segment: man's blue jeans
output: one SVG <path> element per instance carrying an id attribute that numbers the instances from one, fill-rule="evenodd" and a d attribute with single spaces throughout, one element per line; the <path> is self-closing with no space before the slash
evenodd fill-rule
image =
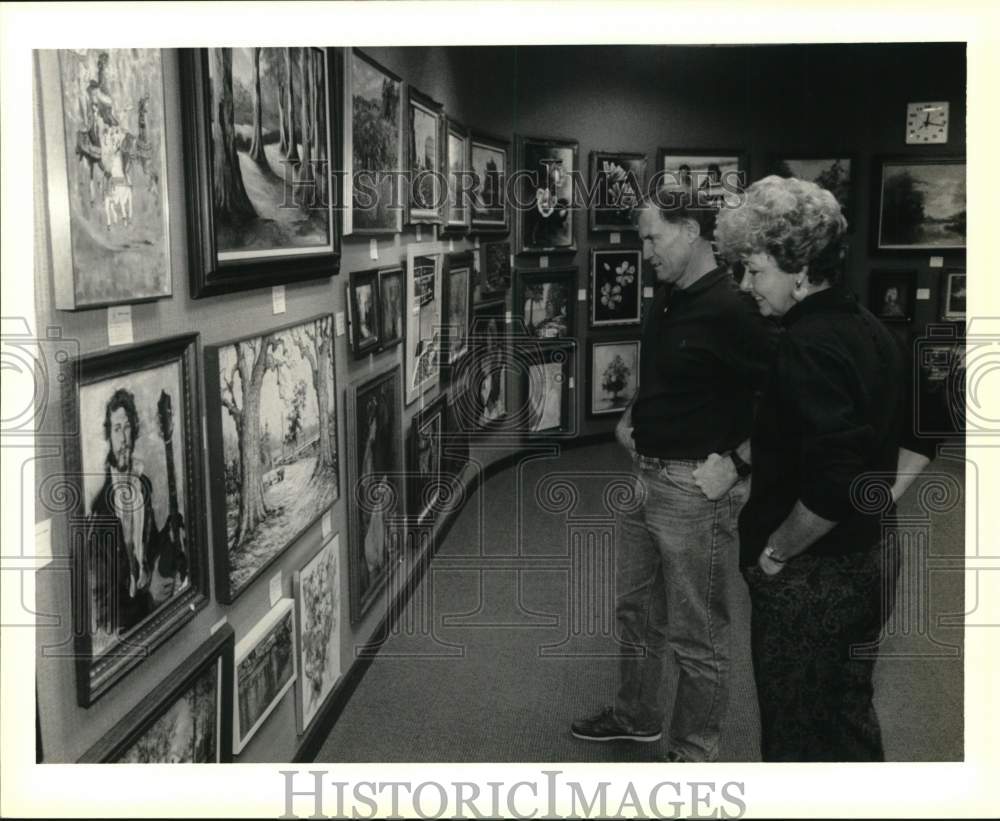
<path id="1" fill-rule="evenodd" d="M 634 466 L 638 492 L 644 500 L 640 507 L 620 515 L 616 557 L 617 617 L 621 639 L 640 650 L 624 653 L 620 663 L 620 685 L 615 704 L 616 717 L 636 729 L 661 729 L 664 717 L 661 693 L 664 652 L 669 644 L 680 670 L 672 717 L 668 731 L 669 748 L 694 761 L 717 759 L 720 727 L 727 706 L 730 657 L 730 605 L 738 558 L 738 517 L 750 489 L 743 479 L 718 501 L 708 501 L 691 476 L 699 461 L 665 460 L 636 456 Z"/>

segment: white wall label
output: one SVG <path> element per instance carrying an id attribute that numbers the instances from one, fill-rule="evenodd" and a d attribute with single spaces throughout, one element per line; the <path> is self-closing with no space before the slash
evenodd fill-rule
<path id="1" fill-rule="evenodd" d="M 506 311 L 505 316 L 505 323 L 509 325 L 512 321 L 512 312 L 510 311 Z"/>
<path id="2" fill-rule="evenodd" d="M 549 268 L 549 257 L 544 255 L 539 257 L 539 268 Z"/>
<path id="3" fill-rule="evenodd" d="M 329 511 L 323 515 L 321 526 L 322 537 L 324 541 L 328 538 L 332 531 L 332 512 Z"/>
<path id="4" fill-rule="evenodd" d="M 578 289 L 578 301 L 586 301 L 587 297 L 587 289 Z"/>
<path id="5" fill-rule="evenodd" d="M 478 235 L 474 237 L 473 247 L 478 250 L 480 247 L 480 238 Z"/>
<path id="6" fill-rule="evenodd" d="M 134 340 L 131 305 L 115 306 L 108 308 L 108 345 L 112 346 L 132 344 Z"/>
<path id="7" fill-rule="evenodd" d="M 272 607 L 281 599 L 282 593 L 282 574 L 279 570 L 271 579 L 269 583 L 269 594 L 270 606 Z"/>
<path id="8" fill-rule="evenodd" d="M 573 375 L 569 376 L 568 384 L 568 388 L 572 391 L 575 387 L 575 379 Z"/>
<path id="9" fill-rule="evenodd" d="M 918 288 L 916 292 L 916 300 L 921 301 L 926 301 L 930 299 L 930 288 Z"/>
<path id="10" fill-rule="evenodd" d="M 36 522 L 35 529 L 35 557 L 37 561 L 36 568 L 40 569 L 52 561 L 51 518 Z"/>
<path id="11" fill-rule="evenodd" d="M 944 261 L 943 256 L 931 256 L 929 262 L 929 267 L 934 268 L 939 268 L 943 267 Z"/>
<path id="12" fill-rule="evenodd" d="M 611 232 L 609 238 L 610 244 L 616 245 L 621 243 L 621 236 L 620 232 Z"/>
<path id="13" fill-rule="evenodd" d="M 422 229 L 420 224 L 415 225 L 415 238 L 417 242 L 422 242 Z"/>
<path id="14" fill-rule="evenodd" d="M 336 336 L 343 336 L 346 331 L 346 323 L 345 314 L 343 311 L 335 312 L 335 320 Z"/>
<path id="15" fill-rule="evenodd" d="M 377 239 L 371 237 L 369 247 L 369 254 L 371 260 L 378 260 L 379 256 Z"/>
<path id="16" fill-rule="evenodd" d="M 286 294 L 284 285 L 279 285 L 272 288 L 272 311 L 274 315 L 284 314 L 286 311 Z"/>
<path id="17" fill-rule="evenodd" d="M 216 633 L 226 625 L 228 620 L 226 616 L 224 616 L 210 628 L 210 635 L 214 635 Z"/>
<path id="18" fill-rule="evenodd" d="M 654 294 L 654 289 L 650 286 L 644 286 L 642 296 L 647 299 L 649 298 L 653 298 Z"/>
<path id="19" fill-rule="evenodd" d="M 448 243 L 448 249 L 451 254 L 455 251 L 454 239 L 453 238 L 449 238 Z"/>

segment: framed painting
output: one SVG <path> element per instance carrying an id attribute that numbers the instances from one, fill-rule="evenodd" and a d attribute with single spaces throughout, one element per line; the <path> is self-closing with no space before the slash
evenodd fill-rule
<path id="1" fill-rule="evenodd" d="M 409 463 L 407 473 L 408 501 L 408 514 L 419 526 L 435 519 L 440 506 L 443 469 L 443 454 L 447 424 L 447 397 L 443 394 L 415 414 L 411 423 L 409 439 Z"/>
<path id="2" fill-rule="evenodd" d="M 172 763 L 208 764 L 232 762 L 232 706 L 234 657 L 234 633 L 232 627 L 226 623 L 166 678 L 103 738 L 80 759 L 81 763 L 167 764 Z"/>
<path id="3" fill-rule="evenodd" d="M 404 318 L 403 313 L 404 301 L 404 293 L 403 270 L 399 267 L 387 269 L 380 269 L 378 279 L 378 293 L 380 336 L 380 345 L 383 350 L 398 344 L 403 340 Z"/>
<path id="4" fill-rule="evenodd" d="M 358 49 L 344 49 L 346 65 L 343 72 L 344 86 L 344 147 L 345 151 L 344 234 L 381 235 L 402 232 L 403 213 L 397 176 L 404 168 L 404 86 L 402 80 Z"/>
<path id="5" fill-rule="evenodd" d="M 439 384 L 440 363 L 442 342 L 441 337 L 441 287 L 445 248 L 442 243 L 416 243 L 407 246 L 407 292 L 405 364 L 406 383 L 405 388 L 405 401 L 408 406 L 430 388 Z"/>
<path id="6" fill-rule="evenodd" d="M 161 53 L 158 49 L 37 50 L 41 87 L 55 305 L 59 310 L 77 310 L 166 298 L 172 294 L 166 155 L 167 130 L 164 111 L 164 83 Z"/>
<path id="7" fill-rule="evenodd" d="M 443 154 L 442 163 L 448 186 L 447 196 L 444 200 L 444 211 L 441 235 L 451 237 L 465 235 L 471 228 L 471 215 L 468 189 L 471 176 L 471 142 L 468 130 L 456 121 L 446 117 L 442 145 Z"/>
<path id="8" fill-rule="evenodd" d="M 443 277 L 444 289 L 443 299 L 444 311 L 442 326 L 444 333 L 442 344 L 441 366 L 447 374 L 470 350 L 470 329 L 472 314 L 472 297 L 473 253 L 468 251 L 446 255 Z"/>
<path id="9" fill-rule="evenodd" d="M 340 659 L 340 632 L 343 624 L 340 573 L 340 545 L 339 534 L 334 534 L 304 566 L 294 574 L 293 583 L 295 601 L 299 676 L 296 703 L 297 728 L 300 735 L 305 732 L 332 691 L 341 674 Z"/>
<path id="10" fill-rule="evenodd" d="M 589 211 L 589 231 L 594 232 L 636 232 L 636 227 L 632 224 L 631 211 L 639 202 L 645 190 L 647 160 L 645 154 L 604 151 L 591 151 L 590 156 L 590 167 L 591 203 Z"/>
<path id="11" fill-rule="evenodd" d="M 353 495 L 347 506 L 351 538 L 349 544 L 350 609 L 352 623 L 358 621 L 370 607 L 386 583 L 404 535 L 398 525 L 403 516 L 405 503 L 403 492 L 404 460 L 403 455 L 401 377 L 398 365 L 360 384 L 348 388 L 349 477 Z"/>
<path id="12" fill-rule="evenodd" d="M 887 252 L 965 251 L 966 246 L 966 162 L 964 157 L 905 157 L 899 158 L 877 157 L 873 162 L 874 200 L 873 252 Z"/>
<path id="13" fill-rule="evenodd" d="M 455 409 L 460 412 L 462 427 L 466 430 L 484 430 L 503 426 L 507 422 L 509 412 L 508 381 L 511 362 L 510 331 L 506 318 L 506 305 L 504 299 L 475 306 L 473 315 L 472 336 L 472 353 L 463 364 L 458 393 L 455 398 Z"/>
<path id="14" fill-rule="evenodd" d="M 279 601 L 236 645 L 235 654 L 233 691 L 234 695 L 233 750 L 239 754 L 297 680 L 297 662 L 295 648 L 296 625 L 293 599 L 279 599 Z"/>
<path id="15" fill-rule="evenodd" d="M 642 253 L 640 249 L 611 248 L 607 249 L 591 249 L 590 302 L 590 327 L 594 328 L 624 325 L 638 325 L 641 319 Z"/>
<path id="16" fill-rule="evenodd" d="M 574 309 L 576 298 L 577 269 L 573 267 L 521 270 L 517 272 L 513 314 L 522 320 L 524 331 L 530 336 L 542 339 L 552 339 L 572 337 L 575 333 L 574 318 Z"/>
<path id="17" fill-rule="evenodd" d="M 442 139 L 444 132 L 444 115 L 442 106 L 427 96 L 410 87 L 408 91 L 407 108 L 407 134 L 408 138 L 407 169 L 408 190 L 406 224 L 439 224 L 443 222 L 444 198 L 441 183 L 444 178 L 442 172 Z"/>
<path id="18" fill-rule="evenodd" d="M 197 335 L 185 335 L 90 355 L 64 364 L 64 429 L 78 433 L 66 456 L 66 474 L 49 477 L 55 484 L 48 490 L 44 481 L 39 490 L 55 514 L 57 500 L 64 499 L 69 523 L 78 702 L 89 707 L 182 627 L 208 602 L 208 544 L 202 505 L 202 449 L 196 361 Z"/>
<path id="19" fill-rule="evenodd" d="M 471 169 L 473 174 L 470 193 L 471 217 L 471 232 L 478 234 L 507 234 L 510 229 L 510 210 L 507 195 L 507 184 L 509 168 L 510 142 L 473 131 L 471 135 Z"/>
<path id="20" fill-rule="evenodd" d="M 221 603 L 231 604 L 248 586 L 339 498 L 339 451 L 337 441 L 336 386 L 332 316 L 328 314 L 265 333 L 205 348 L 208 433 L 216 594 Z"/>
<path id="21" fill-rule="evenodd" d="M 331 172 L 339 154 L 337 127 L 338 68 L 331 49 L 311 47 L 182 49 L 181 58 L 191 296 L 196 298 L 335 275 L 339 271 L 340 241 L 335 209 L 340 175 Z"/>
<path id="22" fill-rule="evenodd" d="M 966 274 L 965 269 L 953 269 L 942 272 L 940 279 L 940 318 L 944 321 L 951 321 L 964 322 L 966 318 L 967 295 Z"/>
<path id="23" fill-rule="evenodd" d="M 571 344 L 548 346 L 530 352 L 522 369 L 523 377 L 522 395 L 526 404 L 523 431 L 528 437 L 572 433 L 570 414 L 570 382 L 573 376 L 573 352 Z"/>
<path id="24" fill-rule="evenodd" d="M 783 154 L 771 157 L 770 164 L 773 173 L 783 177 L 793 177 L 803 180 L 813 182 L 834 194 L 848 223 L 848 230 L 853 228 L 851 207 L 852 197 L 853 171 L 856 167 L 855 158 L 850 154 L 842 152 L 825 155 L 809 154 Z"/>
<path id="25" fill-rule="evenodd" d="M 574 141 L 534 138 L 517 136 L 518 175 L 519 183 L 518 202 L 527 206 L 519 210 L 518 253 L 572 251 L 576 249 L 574 226 L 576 173 L 578 169 L 578 143 Z"/>
<path id="26" fill-rule="evenodd" d="M 884 322 L 912 322 L 914 312 L 916 284 L 916 272 L 911 270 L 906 271 L 892 270 L 872 270 L 869 285 L 870 290 L 869 309 Z"/>
<path id="27" fill-rule="evenodd" d="M 664 186 L 677 187 L 690 191 L 695 202 L 711 216 L 710 226 L 703 226 L 702 234 L 711 238 L 714 234 L 714 214 L 720 207 L 740 205 L 740 193 L 746 187 L 748 165 L 745 153 L 736 150 L 680 149 L 659 148 L 657 156 L 657 169 L 650 183 L 650 191 Z"/>
<path id="28" fill-rule="evenodd" d="M 380 349 L 381 345 L 380 321 L 382 312 L 378 294 L 379 276 L 378 268 L 362 271 L 352 271 L 349 276 L 347 305 L 349 316 L 351 349 L 356 359 L 361 358 Z"/>
<path id="29" fill-rule="evenodd" d="M 510 243 L 505 241 L 483 243 L 482 248 L 482 255 L 477 289 L 478 301 L 489 301 L 499 298 L 503 298 L 509 289 L 511 281 L 511 261 L 512 257 Z"/>
<path id="30" fill-rule="evenodd" d="M 590 340 L 588 355 L 588 416 L 593 418 L 620 414 L 634 397 L 638 389 L 640 358 L 640 341 L 635 338 Z"/>

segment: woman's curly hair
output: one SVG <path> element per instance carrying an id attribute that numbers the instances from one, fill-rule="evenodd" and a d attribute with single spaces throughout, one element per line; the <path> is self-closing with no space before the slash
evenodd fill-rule
<path id="1" fill-rule="evenodd" d="M 732 208 L 723 207 L 718 214 L 715 236 L 720 253 L 730 259 L 738 259 L 756 253 L 770 254 L 781 270 L 793 274 L 807 266 L 809 282 L 836 284 L 843 277 L 844 239 L 847 223 L 833 194 L 812 182 L 770 175 L 749 186 L 740 205 Z"/>

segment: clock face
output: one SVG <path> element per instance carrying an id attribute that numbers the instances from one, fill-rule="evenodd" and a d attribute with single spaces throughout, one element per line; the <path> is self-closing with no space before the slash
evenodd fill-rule
<path id="1" fill-rule="evenodd" d="M 949 111 L 949 102 L 928 102 L 926 103 L 911 103 L 907 105 L 906 138 L 906 144 L 939 144 L 946 143 L 948 139 Z"/>

